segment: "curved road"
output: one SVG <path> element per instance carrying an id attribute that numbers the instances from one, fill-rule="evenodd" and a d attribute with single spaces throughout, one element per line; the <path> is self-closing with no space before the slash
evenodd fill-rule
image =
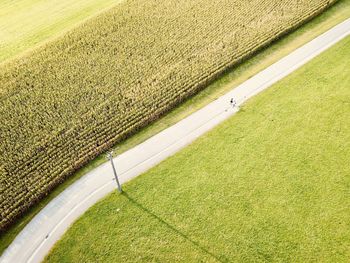
<path id="1" fill-rule="evenodd" d="M 203 108 L 144 142 L 124 153 L 114 159 L 121 184 L 139 175 L 181 149 L 212 128 L 238 111 L 238 107 L 232 107 L 229 99 L 234 98 L 239 105 L 289 74 L 331 46 L 350 34 L 350 18 L 311 41 L 290 54 Z M 116 183 L 113 179 L 113 174 L 109 163 L 105 163 L 87 174 L 68 188 L 48 204 L 21 232 L 0 258 L 0 263 L 40 262 L 54 244 L 77 218 L 100 199 L 116 189 Z"/>

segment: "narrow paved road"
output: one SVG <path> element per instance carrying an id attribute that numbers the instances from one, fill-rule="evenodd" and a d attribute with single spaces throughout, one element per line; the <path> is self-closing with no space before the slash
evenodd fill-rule
<path id="1" fill-rule="evenodd" d="M 230 104 L 230 99 L 234 98 L 239 105 L 289 74 L 331 46 L 350 34 L 350 18 L 290 54 L 203 108 L 144 142 L 114 159 L 121 182 L 121 184 L 139 175 L 181 149 L 212 128 L 238 111 L 237 107 L 233 108 Z M 113 174 L 109 163 L 105 163 L 87 174 L 68 188 L 53 200 L 26 226 L 0 258 L 1 263 L 40 262 L 54 244 L 77 218 L 100 199 L 116 189 L 116 183 L 113 179 Z"/>

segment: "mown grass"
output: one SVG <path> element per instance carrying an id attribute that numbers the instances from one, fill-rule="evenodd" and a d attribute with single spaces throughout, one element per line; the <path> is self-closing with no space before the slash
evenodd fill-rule
<path id="1" fill-rule="evenodd" d="M 350 258 L 350 169 L 349 165 L 350 155 L 350 36 L 265 92 L 255 97 L 244 106 L 239 113 L 180 152 L 124 186 L 125 194 L 113 193 L 86 212 L 68 231 L 46 259 L 45 262 L 263 262 L 348 262 Z"/>
<path id="2" fill-rule="evenodd" d="M 330 9 L 293 33 L 276 42 L 249 60 L 232 70 L 228 72 L 212 84 L 195 96 L 191 98 L 158 121 L 142 130 L 127 140 L 120 144 L 116 145 L 117 148 L 116 153 L 120 153 L 125 151 L 140 143 L 155 134 L 168 127 L 197 110 L 234 87 L 238 85 L 251 76 L 270 65 L 293 50 L 350 16 L 350 0 L 342 0 Z M 6 232 L 0 235 L 0 254 L 6 249 L 16 236 L 35 215 L 56 196 L 86 173 L 106 161 L 103 154 L 92 161 L 69 178 L 32 209 Z"/>
<path id="3" fill-rule="evenodd" d="M 75 25 L 111 6 L 117 4 L 119 1 L 111 0 L 78 0 L 74 1 L 64 0 L 36 1 L 38 0 L 19 0 L 15 1 L 9 0 L 4 0 L 0 2 L 0 63 L 12 58 L 27 50 L 32 48 L 66 31 Z"/>

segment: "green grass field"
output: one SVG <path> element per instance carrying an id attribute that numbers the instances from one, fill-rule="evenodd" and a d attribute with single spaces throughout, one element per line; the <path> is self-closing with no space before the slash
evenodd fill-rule
<path id="1" fill-rule="evenodd" d="M 154 134 L 171 125 L 208 103 L 248 78 L 298 47 L 346 18 L 350 16 L 350 0 L 342 0 L 329 10 L 298 30 L 274 44 L 245 63 L 230 71 L 203 91 L 174 110 L 169 114 L 121 144 L 118 144 L 118 153 L 122 152 L 145 140 Z M 83 175 L 88 171 L 104 162 L 105 158 L 103 156 L 97 158 L 66 181 L 41 202 L 32 209 L 5 233 L 0 236 L 0 254 L 11 242 L 23 227 L 51 200 L 69 185 Z"/>
<path id="2" fill-rule="evenodd" d="M 48 1 L 36 0 L 2 0 L 0 3 L 0 63 L 17 55 L 24 51 L 31 49 L 39 44 L 56 36 L 70 29 L 78 23 L 95 14 L 121 1 L 119 0 L 52 0 Z"/>
<path id="3" fill-rule="evenodd" d="M 180 152 L 126 185 L 124 195 L 113 193 L 91 209 L 71 227 L 47 258 L 46 262 L 198 262 L 348 262 L 350 258 L 350 169 L 349 165 L 350 155 L 350 36 L 265 92 L 248 102 L 239 113 Z"/>

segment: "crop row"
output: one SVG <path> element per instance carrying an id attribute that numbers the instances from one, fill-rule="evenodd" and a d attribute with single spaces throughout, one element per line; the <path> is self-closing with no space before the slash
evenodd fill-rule
<path id="1" fill-rule="evenodd" d="M 236 0 L 146 0 L 127 1 L 89 21 L 65 35 L 27 55 L 0 66 L 0 142 L 0 211 L 1 215 L 0 230 L 4 229 L 77 169 L 113 145 L 134 133 L 203 88 L 226 70 L 252 55 L 268 44 L 321 12 L 336 1 L 316 0 L 254 0 L 250 1 Z"/>

